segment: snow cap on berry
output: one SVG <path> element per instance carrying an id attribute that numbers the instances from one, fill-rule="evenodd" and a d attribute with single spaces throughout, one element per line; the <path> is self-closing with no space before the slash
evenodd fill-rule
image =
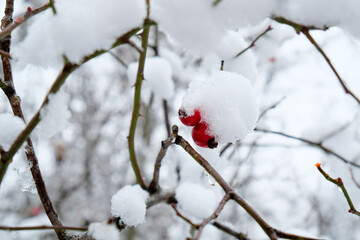
<path id="1" fill-rule="evenodd" d="M 235 142 L 244 139 L 248 133 L 252 132 L 256 125 L 259 113 L 258 108 L 258 101 L 255 90 L 250 81 L 241 75 L 225 71 L 215 71 L 205 80 L 199 80 L 191 82 L 186 94 L 183 98 L 181 108 L 189 112 L 193 112 L 195 108 L 200 110 L 202 118 L 201 122 L 206 122 L 209 128 L 209 134 L 215 136 L 215 140 L 220 143 Z"/>

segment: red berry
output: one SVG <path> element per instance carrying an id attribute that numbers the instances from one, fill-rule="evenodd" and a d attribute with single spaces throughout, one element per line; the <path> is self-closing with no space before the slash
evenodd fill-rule
<path id="1" fill-rule="evenodd" d="M 199 123 L 201 119 L 201 115 L 199 110 L 197 109 L 194 110 L 194 114 L 189 116 L 185 111 L 184 109 L 179 109 L 178 114 L 179 114 L 179 118 L 182 123 L 187 126 L 194 126 Z"/>
<path id="2" fill-rule="evenodd" d="M 206 123 L 202 122 L 200 122 L 193 128 L 192 133 L 192 137 L 194 141 L 197 145 L 201 147 L 212 148 L 216 148 L 218 144 L 215 140 L 215 137 L 210 135 L 208 132 L 208 126 Z"/>

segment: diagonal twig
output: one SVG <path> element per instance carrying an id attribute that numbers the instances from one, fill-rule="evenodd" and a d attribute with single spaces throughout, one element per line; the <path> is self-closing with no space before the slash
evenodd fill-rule
<path id="1" fill-rule="evenodd" d="M 344 93 L 351 95 L 360 105 L 360 100 L 346 85 L 343 79 L 342 79 L 329 58 L 323 50 L 313 38 L 310 33 L 309 30 L 309 29 L 304 28 L 306 29 L 302 29 L 301 31 L 307 38 L 312 44 L 320 53 L 328 64 L 336 76 L 343 89 L 346 92 Z"/>
<path id="2" fill-rule="evenodd" d="M 356 210 L 348 193 L 345 187 L 341 178 L 339 178 L 335 179 L 331 177 L 321 168 L 321 164 L 320 163 L 316 163 L 315 165 L 319 171 L 324 177 L 327 180 L 338 186 L 342 191 L 345 197 L 350 208 L 348 211 L 350 212 L 348 213 L 356 214 L 354 215 L 360 216 L 360 212 Z"/>
<path id="3" fill-rule="evenodd" d="M 223 209 L 225 205 L 230 199 L 230 194 L 226 194 L 222 199 L 219 204 L 217 208 L 212 215 L 205 219 L 204 219 L 202 223 L 198 225 L 198 231 L 195 237 L 194 236 L 194 240 L 198 240 L 200 237 L 206 225 L 211 221 L 217 218 L 220 213 Z"/>
<path id="4" fill-rule="evenodd" d="M 316 142 L 303 138 L 290 135 L 282 132 L 269 130 L 259 128 L 255 128 L 255 131 L 266 133 L 269 133 L 285 137 L 303 142 L 309 144 L 309 145 L 320 149 L 324 151 L 325 153 L 330 154 L 334 156 L 338 159 L 339 159 L 345 163 L 349 164 L 355 167 L 360 168 L 360 165 L 356 163 L 346 159 L 346 158 L 335 152 L 329 148 L 326 147 L 321 144 L 323 143 Z"/>
<path id="5" fill-rule="evenodd" d="M 153 178 L 149 185 L 148 190 L 150 194 L 152 194 L 158 191 L 159 191 L 159 184 L 160 170 L 162 161 L 166 154 L 168 147 L 172 145 L 174 142 L 173 143 L 174 137 L 172 133 L 169 138 L 164 141 L 161 142 L 161 148 L 157 156 L 155 163 L 154 169 Z"/>
<path id="6" fill-rule="evenodd" d="M 12 23 L 4 28 L 3 29 L 0 33 L 0 39 L 2 39 L 10 34 L 11 34 L 11 32 L 22 24 L 30 18 L 44 11 L 49 8 L 51 8 L 51 3 L 49 2 L 40 7 L 32 9 L 29 6 L 27 9 L 26 13 L 21 17 L 16 18 L 16 20 Z"/>
<path id="7" fill-rule="evenodd" d="M 277 240 L 280 236 L 277 235 L 277 231 L 282 233 L 281 238 L 288 239 L 295 239 L 292 237 L 296 235 L 286 233 L 278 230 L 274 228 L 262 218 L 256 210 L 252 207 L 238 194 L 235 191 L 223 178 L 209 163 L 209 162 L 200 155 L 181 135 L 177 135 L 174 143 L 180 146 L 200 165 L 207 171 L 209 175 L 211 175 L 223 190 L 225 193 L 230 195 L 230 199 L 234 201 L 244 209 L 258 224 L 268 236 L 272 240 Z M 303 237 L 301 236 L 296 236 L 300 239 L 309 240 L 314 240 L 314 238 Z"/>
<path id="8" fill-rule="evenodd" d="M 268 32 L 272 30 L 273 28 L 270 26 L 268 26 L 265 31 L 264 31 L 255 38 L 249 45 L 249 46 L 244 49 L 234 56 L 234 58 L 236 58 L 243 54 L 244 53 L 248 50 L 254 47 L 256 42 L 257 41 L 262 37 Z"/>

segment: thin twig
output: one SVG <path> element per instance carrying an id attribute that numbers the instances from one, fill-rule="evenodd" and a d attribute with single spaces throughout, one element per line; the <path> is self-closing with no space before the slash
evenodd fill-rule
<path id="1" fill-rule="evenodd" d="M 283 17 L 279 16 L 271 16 L 271 20 L 272 19 L 277 22 L 283 24 L 289 25 L 289 26 L 293 27 L 298 34 L 304 29 L 313 30 L 319 30 L 326 31 L 331 26 L 326 26 L 320 27 L 309 25 L 303 25 L 289 20 Z"/>
<path id="2" fill-rule="evenodd" d="M 351 177 L 354 183 L 357 187 L 358 188 L 360 188 L 360 184 L 356 179 L 352 168 L 350 167 L 349 169 Z"/>
<path id="3" fill-rule="evenodd" d="M 204 219 L 202 223 L 198 225 L 198 231 L 195 237 L 194 236 L 194 240 L 198 240 L 200 237 L 203 231 L 203 230 L 208 223 L 213 220 L 217 218 L 220 213 L 223 209 L 225 205 L 230 199 L 230 194 L 226 194 L 220 202 L 217 208 L 212 215 L 205 219 Z"/>
<path id="4" fill-rule="evenodd" d="M 360 168 L 360 165 L 354 162 L 348 160 L 342 156 L 330 149 L 324 146 L 320 143 L 316 142 L 303 138 L 294 136 L 281 132 L 268 130 L 264 129 L 256 128 L 255 131 L 274 134 L 285 137 L 303 142 L 309 144 L 309 145 L 320 149 L 324 151 L 325 153 L 330 154 L 336 157 L 345 163 L 349 164 L 355 167 Z"/>
<path id="5" fill-rule="evenodd" d="M 64 226 L 60 225 L 46 226 L 47 225 L 34 226 L 18 227 L 4 226 L 0 225 L 0 230 L 13 231 L 17 231 L 36 230 L 55 230 L 55 229 L 59 230 L 63 230 L 80 231 L 86 231 L 89 229 L 86 227 L 80 227 Z"/>
<path id="6" fill-rule="evenodd" d="M 159 184 L 160 170 L 162 161 L 166 154 L 168 147 L 172 145 L 173 143 L 174 136 L 171 133 L 171 136 L 167 139 L 166 140 L 161 142 L 161 148 L 157 156 L 155 163 L 154 169 L 153 178 L 148 188 L 149 193 L 152 194 L 158 191 L 159 189 Z"/>
<path id="7" fill-rule="evenodd" d="M 261 112 L 259 116 L 259 120 L 258 121 L 270 110 L 271 110 L 277 107 L 285 98 L 285 96 L 283 97 L 274 103 L 267 107 Z"/>
<path id="8" fill-rule="evenodd" d="M 240 232 L 236 232 L 228 227 L 220 223 L 215 221 L 215 222 L 212 223 L 212 225 L 226 233 L 233 236 L 239 240 L 249 240 L 249 239 L 246 235 L 246 234 Z"/>
<path id="9" fill-rule="evenodd" d="M 65 63 L 62 70 L 53 84 L 45 98 L 41 106 L 22 132 L 18 136 L 11 146 L 10 146 L 9 150 L 4 153 L 1 157 L 0 170 L 1 173 L 6 171 L 6 167 L 1 166 L 1 163 L 9 162 L 12 158 L 29 136 L 32 131 L 33 131 L 40 121 L 40 112 L 43 107 L 47 104 L 49 99 L 49 95 L 57 92 L 64 83 L 67 78 L 70 74 L 81 66 L 81 65 L 98 56 L 109 51 L 110 50 L 98 50 L 93 53 L 83 58 L 83 60 L 79 63 Z M 139 30 L 139 27 L 126 33 L 117 39 L 117 41 L 113 44 L 111 48 L 114 48 L 122 44 L 125 44 L 130 37 L 136 34 Z M 0 177 L 0 184 L 2 180 Z"/>
<path id="10" fill-rule="evenodd" d="M 175 203 L 172 203 L 170 204 L 171 206 L 174 210 L 177 216 L 178 216 L 193 227 L 196 228 L 197 228 L 198 225 L 194 223 L 188 218 L 186 217 L 178 211 L 178 210 Z"/>
<path id="11" fill-rule="evenodd" d="M 168 105 L 167 100 L 163 99 L 163 107 L 165 120 L 165 124 L 168 135 L 169 137 L 171 134 L 170 122 L 169 117 L 169 109 Z"/>
<path id="12" fill-rule="evenodd" d="M 133 47 L 140 55 L 142 53 L 142 49 L 139 48 L 134 42 L 129 40 L 128 43 L 131 47 Z"/>
<path id="13" fill-rule="evenodd" d="M 0 33 L 0 39 L 2 39 L 7 36 L 15 29 L 30 18 L 42 12 L 51 7 L 51 2 L 49 2 L 40 7 L 33 9 L 32 10 L 29 6 L 26 12 L 22 17 L 18 17 L 13 23 L 4 28 L 3 29 Z"/>
<path id="14" fill-rule="evenodd" d="M 145 19 L 143 28 L 142 37 L 142 50 L 140 55 L 139 60 L 137 75 L 135 86 L 134 95 L 134 100 L 132 116 L 131 121 L 128 138 L 128 146 L 131 164 L 135 174 L 137 182 L 143 189 L 147 189 L 147 186 L 144 180 L 136 157 L 134 140 L 137 123 L 139 116 L 142 82 L 144 78 L 143 74 L 145 65 L 145 62 L 148 44 L 149 32 L 151 24 L 148 19 Z"/>
<path id="15" fill-rule="evenodd" d="M 236 54 L 234 58 L 236 58 L 243 54 L 244 53 L 248 50 L 255 46 L 256 41 L 258 40 L 268 32 L 272 30 L 272 27 L 270 26 L 268 26 L 267 29 L 257 36 L 250 44 L 250 45 L 243 50 L 241 51 L 237 54 Z"/>
<path id="16" fill-rule="evenodd" d="M 310 30 L 306 28 L 301 31 L 307 38 L 312 44 L 320 53 L 326 61 L 336 76 L 338 80 L 346 94 L 347 94 L 351 95 L 360 105 L 360 99 L 348 88 L 343 80 L 340 76 L 335 68 L 331 62 L 329 58 L 326 54 L 318 44 L 313 38 L 310 33 L 309 31 Z"/>
<path id="17" fill-rule="evenodd" d="M 360 216 L 360 212 L 356 210 L 348 193 L 345 187 L 341 178 L 339 178 L 335 179 L 331 177 L 321 168 L 321 164 L 319 163 L 315 164 L 315 165 L 319 171 L 325 178 L 327 180 L 338 186 L 342 191 L 345 197 L 350 208 L 348 211 L 350 212 L 348 213 L 356 214 L 354 215 Z"/>
<path id="18" fill-rule="evenodd" d="M 207 171 L 209 175 L 211 175 L 224 191 L 225 193 L 230 195 L 230 198 L 240 205 L 258 224 L 268 236 L 272 240 L 276 240 L 278 237 L 276 233 L 278 231 L 270 225 L 258 214 L 256 210 L 249 205 L 240 195 L 236 193 L 233 189 L 223 178 L 209 163 L 209 162 L 200 155 L 182 136 L 178 135 L 175 140 L 175 144 L 179 145 L 196 161 Z M 287 239 L 291 239 L 292 234 L 287 234 L 285 232 L 282 238 L 290 237 Z M 313 238 L 301 237 L 303 239 L 311 239 Z"/>
<path id="19" fill-rule="evenodd" d="M 13 156 L 25 140 L 27 141 L 26 149 L 25 153 L 29 163 L 31 164 L 30 170 L 40 199 L 47 215 L 52 225 L 62 225 L 61 221 L 60 221 L 49 196 L 42 176 L 31 138 L 24 138 L 21 145 L 14 147 L 18 149 L 12 154 L 8 154 L 9 152 L 1 152 L 0 173 L 0 185 Z M 25 119 L 22 110 L 20 97 L 17 96 L 13 81 L 11 63 L 8 58 L 1 56 L 4 75 L 4 83 L 6 86 L 3 90 L 9 101 L 14 115 L 20 117 L 25 123 Z M 12 26 L 12 16 L 14 8 L 14 0 L 6 0 L 5 15 L 2 21 L 2 25 L 3 33 L 8 27 Z M 0 49 L 9 53 L 11 44 L 11 31 L 10 31 L 0 39 Z M 67 237 L 65 230 L 59 229 L 54 229 L 58 239 L 66 239 Z M 33 13 L 29 8 L 27 14 L 31 15 Z M 18 18 L 15 23 L 19 22 Z M 10 148 L 14 146 L 13 144 Z"/>

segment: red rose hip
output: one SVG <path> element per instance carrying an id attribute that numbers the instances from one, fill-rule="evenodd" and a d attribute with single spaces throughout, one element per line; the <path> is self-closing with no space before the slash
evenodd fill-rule
<path id="1" fill-rule="evenodd" d="M 187 114 L 184 109 L 179 109 L 178 114 L 179 114 L 179 118 L 182 123 L 187 126 L 194 126 L 199 123 L 201 119 L 201 115 L 199 110 L 197 109 L 194 110 L 194 114 L 192 115 L 187 115 Z"/>
<path id="2" fill-rule="evenodd" d="M 199 123 L 193 128 L 192 133 L 192 137 L 194 141 L 198 146 L 208 148 L 216 148 L 218 144 L 215 140 L 215 137 L 210 135 L 208 132 L 208 127 L 206 123 L 202 122 L 200 123 Z"/>

